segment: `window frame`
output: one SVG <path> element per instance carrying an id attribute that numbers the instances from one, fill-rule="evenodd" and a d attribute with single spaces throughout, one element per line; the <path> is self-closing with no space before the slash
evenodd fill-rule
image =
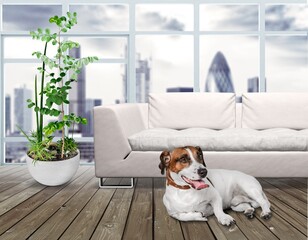
<path id="1" fill-rule="evenodd" d="M 129 8 L 129 27 L 128 31 L 118 31 L 94 33 L 80 33 L 64 34 L 64 37 L 95 37 L 122 36 L 127 37 L 128 48 L 127 53 L 127 61 L 125 61 L 127 69 L 127 101 L 131 103 L 136 102 L 136 95 L 135 48 L 135 38 L 139 35 L 172 35 L 176 34 L 193 36 L 194 65 L 194 92 L 200 92 L 200 51 L 200 36 L 205 35 L 254 35 L 259 37 L 259 68 L 260 92 L 266 92 L 265 67 L 265 40 L 266 36 L 308 36 L 308 31 L 265 31 L 265 6 L 276 4 L 307 4 L 307 0 L 214 0 L 119 0 L 115 1 L 109 0 L 77 0 L 72 3 L 68 0 L 47 1 L 41 0 L 0 0 L 0 44 L 1 48 L 0 63 L 0 113 L 0 165 L 11 163 L 5 163 L 5 144 L 12 142 L 27 142 L 25 138 L 17 137 L 5 137 L 5 105 L 4 72 L 4 65 L 7 61 L 4 57 L 4 53 L 3 38 L 10 36 L 29 36 L 28 32 L 24 31 L 7 32 L 3 31 L 3 14 L 2 16 L 3 5 L 62 5 L 62 15 L 69 11 L 69 5 L 85 5 L 108 4 L 127 4 Z M 228 31 L 224 32 L 214 31 L 200 31 L 199 26 L 200 4 L 254 4 L 259 6 L 259 15 L 258 19 L 259 25 L 258 31 Z M 145 31 L 136 31 L 135 26 L 135 16 L 136 4 L 193 4 L 193 16 L 194 26 L 193 31 L 155 31 L 151 32 Z M 93 142 L 93 137 L 84 137 L 76 139 L 77 142 Z M 29 60 L 29 59 L 16 59 L 8 61 L 16 63 Z M 101 59 L 100 63 L 105 61 Z M 35 63 L 35 60 L 30 61 Z"/>

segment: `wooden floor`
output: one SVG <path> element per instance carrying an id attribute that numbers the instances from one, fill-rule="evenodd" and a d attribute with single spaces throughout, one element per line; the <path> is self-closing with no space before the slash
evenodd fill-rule
<path id="1" fill-rule="evenodd" d="M 79 168 L 78 172 L 68 185 L 56 187 L 45 187 L 35 182 L 30 176 L 25 166 L 6 166 L 0 168 L 0 239 L 20 240 L 25 239 L 74 239 L 99 239 L 108 240 L 125 239 L 132 240 L 139 239 L 146 240 L 155 239 L 159 240 L 168 239 L 180 240 L 185 239 L 191 240 L 196 239 L 234 239 L 238 240 L 245 239 L 263 239 L 268 240 L 277 239 L 296 240 L 307 239 L 307 179 L 298 178 L 272 179 L 259 179 L 272 205 L 273 217 L 269 220 L 260 219 L 260 208 L 256 212 L 256 217 L 249 221 L 243 214 L 227 211 L 236 219 L 236 225 L 229 227 L 221 226 L 214 217 L 209 217 L 207 222 L 180 222 L 169 217 L 162 202 L 164 191 L 164 178 L 138 178 L 135 189 L 98 189 L 98 181 L 94 176 L 94 167 L 84 166 Z M 108 179 L 109 183 L 124 182 L 128 179 Z"/>

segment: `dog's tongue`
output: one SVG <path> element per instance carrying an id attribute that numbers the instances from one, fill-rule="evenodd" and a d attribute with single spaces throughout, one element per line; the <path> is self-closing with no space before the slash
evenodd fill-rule
<path id="1" fill-rule="evenodd" d="M 207 185 L 203 180 L 193 180 L 189 179 L 184 176 L 183 175 L 183 179 L 188 183 L 194 188 L 197 190 L 203 189 L 209 187 L 208 183 Z"/>

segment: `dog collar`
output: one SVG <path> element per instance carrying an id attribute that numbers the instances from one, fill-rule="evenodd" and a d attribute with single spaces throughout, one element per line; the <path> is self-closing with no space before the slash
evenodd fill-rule
<path id="1" fill-rule="evenodd" d="M 168 187 L 170 185 L 176 188 L 183 190 L 187 190 L 191 188 L 189 185 L 179 185 L 175 183 L 170 174 L 170 172 L 171 171 L 167 170 L 167 183 Z"/>

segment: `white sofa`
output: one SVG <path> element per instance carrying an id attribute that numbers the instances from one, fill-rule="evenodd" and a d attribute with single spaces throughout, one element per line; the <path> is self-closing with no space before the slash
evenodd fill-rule
<path id="1" fill-rule="evenodd" d="M 203 150 L 206 163 L 209 168 L 236 169 L 257 177 L 308 177 L 308 93 L 246 93 L 242 95 L 242 103 L 236 103 L 235 94 L 231 93 L 166 93 L 162 94 L 150 94 L 148 104 L 123 104 L 94 107 L 94 130 L 95 164 L 96 176 L 101 179 L 107 177 L 161 177 L 160 171 L 158 167 L 160 153 L 164 150 L 187 145 L 200 146 Z"/>

